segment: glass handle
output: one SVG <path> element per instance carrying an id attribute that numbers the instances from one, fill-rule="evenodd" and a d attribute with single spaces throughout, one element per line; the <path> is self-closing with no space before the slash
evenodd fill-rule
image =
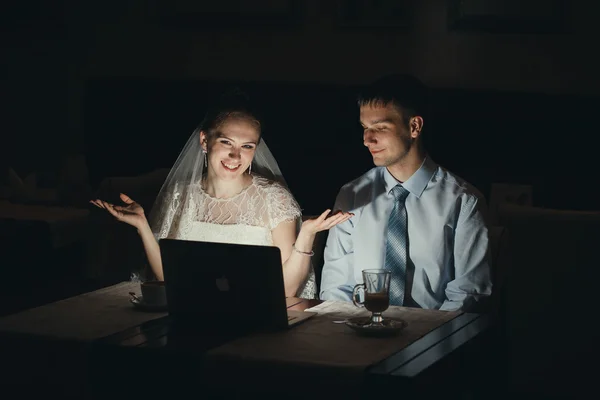
<path id="1" fill-rule="evenodd" d="M 360 307 L 364 307 L 364 305 L 362 302 L 358 301 L 357 300 L 358 297 L 357 296 L 360 289 L 362 289 L 364 293 L 365 289 L 365 285 L 364 283 L 362 284 L 358 284 L 354 286 L 352 296 L 352 300 L 355 306 Z"/>

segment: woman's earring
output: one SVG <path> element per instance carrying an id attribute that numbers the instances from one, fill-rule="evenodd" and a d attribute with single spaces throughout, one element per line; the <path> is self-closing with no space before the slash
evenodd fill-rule
<path id="1" fill-rule="evenodd" d="M 203 151 L 204 155 L 204 167 L 207 168 L 207 152 L 205 151 Z"/>
<path id="2" fill-rule="evenodd" d="M 250 164 L 248 171 L 249 174 L 251 174 L 251 165 L 253 164 Z"/>

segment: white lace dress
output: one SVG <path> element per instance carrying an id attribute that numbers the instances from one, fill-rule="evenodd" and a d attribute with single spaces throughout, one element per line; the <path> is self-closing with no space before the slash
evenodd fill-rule
<path id="1" fill-rule="evenodd" d="M 298 221 L 301 217 L 301 209 L 289 191 L 279 183 L 271 181 L 257 175 L 253 175 L 251 184 L 241 192 L 232 198 L 220 199 L 211 196 L 203 190 L 200 184 L 192 185 L 188 188 L 189 201 L 187 201 L 177 221 L 173 221 L 176 211 L 176 205 L 183 193 L 176 190 L 173 194 L 172 206 L 166 212 L 161 229 L 156 237 L 163 238 L 255 245 L 273 246 L 272 230 L 284 221 Z M 312 266 L 308 279 L 298 292 L 298 297 L 309 298 L 316 298 L 316 288 L 314 272 Z"/>

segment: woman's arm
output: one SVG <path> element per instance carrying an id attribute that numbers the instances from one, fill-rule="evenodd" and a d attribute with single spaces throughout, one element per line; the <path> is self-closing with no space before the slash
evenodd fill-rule
<path id="1" fill-rule="evenodd" d="M 105 209 L 118 220 L 126 223 L 136 228 L 142 240 L 144 249 L 149 263 L 154 274 L 158 280 L 164 280 L 160 249 L 147 220 L 143 209 L 140 204 L 134 201 L 127 195 L 121 193 L 120 198 L 127 205 L 123 206 L 116 206 L 100 199 L 89 201 L 96 206 Z"/>
<path id="2" fill-rule="evenodd" d="M 296 221 L 290 221 L 282 222 L 272 230 L 273 243 L 280 249 L 282 259 L 284 282 L 286 297 L 292 297 L 296 296 L 299 289 L 306 280 L 310 271 L 310 264 L 312 249 L 316 234 L 321 231 L 327 230 L 336 225 L 349 219 L 353 214 L 345 212 L 338 212 L 330 216 L 330 210 L 326 210 L 317 218 L 307 220 L 303 222 L 297 237 L 296 234 Z"/>
<path id="3" fill-rule="evenodd" d="M 160 249 L 159 245 L 149 225 L 147 224 L 138 230 L 138 234 L 140 235 L 147 258 L 151 268 L 155 276 L 159 281 L 163 281 L 164 279 Z"/>
<path id="4" fill-rule="evenodd" d="M 277 227 L 272 230 L 273 243 L 280 249 L 282 259 L 284 283 L 286 297 L 295 297 L 300 287 L 304 282 L 309 274 L 311 256 L 293 250 L 294 242 L 296 247 L 300 251 L 310 253 L 316 235 L 305 232 L 301 229 L 296 239 L 296 223 L 293 221 L 281 222 Z"/>

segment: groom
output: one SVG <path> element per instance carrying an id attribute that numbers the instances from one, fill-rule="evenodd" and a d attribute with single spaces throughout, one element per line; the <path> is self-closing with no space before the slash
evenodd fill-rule
<path id="1" fill-rule="evenodd" d="M 361 270 L 383 268 L 393 271 L 390 286 L 390 304 L 442 310 L 470 310 L 481 304 L 492 292 L 489 254 L 488 231 L 484 217 L 485 201 L 479 192 L 465 181 L 435 163 L 424 149 L 421 136 L 425 131 L 426 87 L 414 77 L 401 75 L 383 78 L 366 87 L 359 97 L 360 121 L 364 131 L 363 143 L 372 155 L 375 167 L 360 177 L 343 186 L 338 194 L 334 208 L 354 213 L 354 217 L 330 230 L 325 250 L 320 299 L 350 301 L 354 285 L 362 282 Z"/>

